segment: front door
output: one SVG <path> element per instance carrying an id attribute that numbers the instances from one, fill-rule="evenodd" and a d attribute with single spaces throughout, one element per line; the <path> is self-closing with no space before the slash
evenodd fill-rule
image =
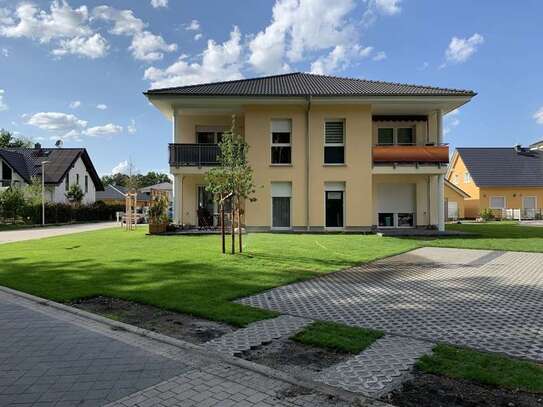
<path id="1" fill-rule="evenodd" d="M 326 227 L 331 228 L 343 228 L 343 191 L 326 191 L 325 199 L 326 201 Z"/>

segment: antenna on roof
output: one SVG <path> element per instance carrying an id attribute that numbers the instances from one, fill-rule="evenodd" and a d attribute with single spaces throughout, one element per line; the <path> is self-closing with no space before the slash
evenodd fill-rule
<path id="1" fill-rule="evenodd" d="M 60 139 L 55 142 L 55 146 L 58 148 L 62 148 L 63 144 L 63 141 Z"/>

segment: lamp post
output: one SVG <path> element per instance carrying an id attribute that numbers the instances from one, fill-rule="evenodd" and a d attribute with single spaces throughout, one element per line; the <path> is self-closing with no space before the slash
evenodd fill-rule
<path id="1" fill-rule="evenodd" d="M 49 161 L 42 161 L 41 163 L 42 175 L 41 173 L 42 189 L 42 226 L 45 226 L 45 164 L 49 163 Z"/>

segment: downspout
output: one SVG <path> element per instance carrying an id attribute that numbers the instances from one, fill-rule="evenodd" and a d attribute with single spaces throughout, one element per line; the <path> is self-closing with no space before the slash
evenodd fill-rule
<path id="1" fill-rule="evenodd" d="M 310 206 L 310 121 L 311 99 L 311 94 L 306 97 L 307 102 L 306 107 L 306 128 L 305 153 L 306 175 L 305 179 L 306 187 L 306 230 L 309 231 L 310 229 L 310 216 L 309 212 Z"/>

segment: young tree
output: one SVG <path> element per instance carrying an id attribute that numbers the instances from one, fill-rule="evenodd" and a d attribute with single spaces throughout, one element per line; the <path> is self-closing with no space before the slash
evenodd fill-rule
<path id="1" fill-rule="evenodd" d="M 80 205 L 83 199 L 84 195 L 85 195 L 80 186 L 76 184 L 72 184 L 69 188 L 65 195 L 69 202 L 75 205 Z"/>
<path id="2" fill-rule="evenodd" d="M 239 246 L 239 251 L 242 252 L 242 206 L 245 201 L 254 201 L 255 200 L 252 196 L 255 190 L 253 179 L 253 172 L 247 161 L 248 144 L 237 132 L 235 116 L 232 116 L 232 127 L 230 132 L 224 134 L 219 145 L 219 167 L 214 168 L 208 172 L 207 179 L 207 189 L 213 193 L 223 209 L 224 201 L 227 197 L 231 199 L 232 247 L 232 253 L 235 253 L 235 215 L 237 215 Z M 222 231 L 224 248 L 224 225 Z M 223 226 L 225 222 L 221 222 Z"/>

